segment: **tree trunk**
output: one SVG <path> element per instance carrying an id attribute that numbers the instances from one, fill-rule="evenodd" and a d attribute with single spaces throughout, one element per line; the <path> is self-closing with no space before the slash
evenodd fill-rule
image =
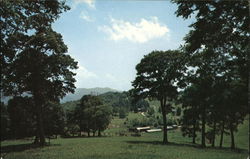
<path id="1" fill-rule="evenodd" d="M 95 130 L 93 133 L 93 137 L 95 137 Z"/>
<path id="2" fill-rule="evenodd" d="M 224 119 L 222 123 L 221 133 L 220 144 L 220 148 L 222 148 L 223 141 L 224 129 Z"/>
<path id="3" fill-rule="evenodd" d="M 39 135 L 36 135 L 34 142 L 34 144 L 39 144 Z"/>
<path id="4" fill-rule="evenodd" d="M 36 108 L 36 112 L 37 118 L 36 116 L 37 124 L 37 133 L 39 140 L 38 140 L 40 145 L 43 146 L 45 145 L 45 135 L 44 131 L 43 118 L 43 108 L 42 110 L 43 103 L 42 105 L 41 95 L 37 94 L 35 90 L 33 94 L 34 100 L 34 101 Z"/>
<path id="5" fill-rule="evenodd" d="M 101 130 L 99 128 L 98 132 L 98 136 L 101 137 Z"/>
<path id="6" fill-rule="evenodd" d="M 196 120 L 194 120 L 193 125 L 193 139 L 192 143 L 195 144 L 196 132 Z"/>
<path id="7" fill-rule="evenodd" d="M 215 145 L 215 137 L 216 125 L 216 121 L 214 119 L 213 124 L 213 130 L 212 143 L 212 147 L 216 146 Z"/>
<path id="8" fill-rule="evenodd" d="M 88 132 L 88 137 L 90 137 L 90 131 L 88 129 L 87 134 Z"/>
<path id="9" fill-rule="evenodd" d="M 167 129 L 167 124 L 166 120 L 167 122 L 166 114 L 164 113 L 162 113 L 163 117 L 163 144 L 167 144 L 168 142 Z"/>
<path id="10" fill-rule="evenodd" d="M 167 144 L 168 143 L 167 128 L 167 124 L 166 109 L 165 110 L 166 103 L 165 105 L 166 101 L 162 100 L 161 101 L 161 105 L 163 120 L 163 144 Z"/>
<path id="11" fill-rule="evenodd" d="M 234 135 L 232 125 L 230 122 L 230 127 L 231 141 L 231 149 L 235 149 Z"/>
<path id="12" fill-rule="evenodd" d="M 46 145 L 45 144 L 45 139 L 44 128 L 43 124 L 42 115 L 40 112 L 38 115 L 38 125 L 39 129 L 38 127 L 39 132 L 39 136 L 40 142 L 38 143 L 42 146 Z"/>
<path id="13" fill-rule="evenodd" d="M 202 137 L 201 143 L 202 141 L 201 145 L 202 147 L 206 147 L 205 140 L 205 127 L 206 123 L 205 114 L 205 108 L 204 108 L 202 116 L 202 135 L 201 133 Z"/>

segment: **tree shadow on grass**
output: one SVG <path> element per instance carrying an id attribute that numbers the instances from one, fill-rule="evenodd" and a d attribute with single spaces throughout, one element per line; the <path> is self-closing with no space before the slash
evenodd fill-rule
<path id="1" fill-rule="evenodd" d="M 170 142 L 166 144 L 162 144 L 164 143 L 161 141 L 126 141 L 127 143 L 134 144 L 149 144 L 156 145 L 171 146 L 179 146 L 184 147 L 182 146 L 186 147 L 190 147 L 201 148 L 198 144 L 180 143 Z"/>
<path id="2" fill-rule="evenodd" d="M 22 144 L 14 145 L 1 146 L 1 154 L 13 152 L 19 152 L 31 149 L 35 149 L 40 148 L 42 147 L 36 144 L 30 143 L 26 144 Z M 51 144 L 46 144 L 46 146 L 60 146 L 60 144 L 53 144 L 49 143 Z"/>
<path id="3" fill-rule="evenodd" d="M 225 151 L 229 151 L 239 153 L 248 153 L 248 150 L 246 149 L 237 148 L 232 150 L 231 148 L 227 147 L 223 147 L 223 148 L 207 146 L 206 148 L 200 147 L 202 146 L 198 144 L 188 143 L 180 143 L 170 142 L 166 144 L 163 144 L 162 141 L 126 141 L 127 143 L 132 144 L 149 144 L 154 145 L 171 146 L 188 147 L 190 147 L 200 149 L 218 150 Z"/>
<path id="4" fill-rule="evenodd" d="M 104 135 L 98 136 L 94 136 L 90 135 L 92 136 L 62 136 L 61 138 L 67 139 L 78 138 L 107 138 L 112 136 Z"/>

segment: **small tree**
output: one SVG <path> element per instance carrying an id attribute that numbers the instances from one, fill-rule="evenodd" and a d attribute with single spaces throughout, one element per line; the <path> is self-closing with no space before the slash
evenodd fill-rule
<path id="1" fill-rule="evenodd" d="M 44 119 L 45 131 L 45 135 L 51 136 L 52 135 L 56 135 L 56 136 L 60 134 L 61 135 L 63 134 L 65 125 L 65 114 L 63 109 L 59 103 L 51 102 L 50 102 L 46 105 L 44 113 L 46 114 L 46 118 Z"/>
<path id="2" fill-rule="evenodd" d="M 105 130 L 109 124 L 111 120 L 111 115 L 112 111 L 111 107 L 104 105 L 100 97 L 98 96 L 86 95 L 81 98 L 80 103 L 76 108 L 74 112 L 75 120 L 79 126 L 80 127 L 80 131 L 84 131 L 88 133 L 88 136 L 90 136 L 90 132 L 92 131 L 93 133 L 93 135 L 94 137 L 97 130 L 98 132 L 99 137 L 101 135 L 101 131 Z"/>
<path id="3" fill-rule="evenodd" d="M 99 107 L 98 105 L 95 113 L 95 117 L 94 120 L 96 120 L 98 132 L 98 136 L 101 136 L 101 132 L 105 130 L 107 128 L 111 121 L 112 110 L 111 106 L 105 105 L 100 105 Z"/>
<path id="4" fill-rule="evenodd" d="M 172 101 L 176 98 L 177 94 L 177 87 L 176 83 L 180 82 L 182 77 L 183 77 L 183 73 L 185 69 L 185 65 L 183 55 L 178 51 L 167 50 L 169 51 L 154 51 L 144 57 L 141 61 L 136 67 L 137 73 L 136 78 L 133 82 L 134 89 L 132 93 L 135 98 L 139 97 L 144 98 L 152 98 L 156 99 L 160 101 L 161 105 L 163 120 L 163 142 L 164 144 L 168 143 L 167 132 L 167 119 L 166 115 L 171 109 L 171 105 L 166 102 Z"/>
<path id="5" fill-rule="evenodd" d="M 200 108 L 201 102 L 201 97 L 199 91 L 199 86 L 195 85 L 190 85 L 192 86 L 187 87 L 182 94 L 181 98 L 182 104 L 183 110 L 184 108 L 183 116 L 181 121 L 182 125 L 182 131 L 184 136 L 188 135 L 189 137 L 193 137 L 193 141 L 191 142 L 195 143 L 196 133 L 196 132 L 200 130 L 199 125 L 200 120 L 200 116 L 202 117 L 203 108 L 201 106 Z"/>

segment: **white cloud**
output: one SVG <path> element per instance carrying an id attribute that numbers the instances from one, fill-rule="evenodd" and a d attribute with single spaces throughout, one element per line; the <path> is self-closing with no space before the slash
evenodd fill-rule
<path id="1" fill-rule="evenodd" d="M 99 30 L 106 32 L 111 40 L 117 41 L 126 39 L 130 41 L 140 43 L 144 43 L 148 41 L 153 39 L 162 37 L 168 33 L 169 33 L 169 29 L 166 25 L 162 24 L 160 24 L 157 17 L 152 17 L 148 20 L 143 18 L 139 21 L 141 22 L 133 23 L 122 20 L 118 20 L 111 18 L 111 26 L 105 26 L 99 27 Z"/>
<path id="2" fill-rule="evenodd" d="M 95 9 L 95 0 L 73 0 L 73 8 L 74 8 L 79 4 L 83 4 L 81 3 L 86 4 L 91 8 Z"/>
<path id="3" fill-rule="evenodd" d="M 74 72 L 77 74 L 76 77 L 77 80 L 86 79 L 92 78 L 96 78 L 98 76 L 96 74 L 90 71 L 83 66 L 79 65 L 79 68 Z"/>
<path id="4" fill-rule="evenodd" d="M 91 17 L 90 17 L 88 13 L 84 11 L 83 10 L 80 14 L 80 18 L 88 22 L 92 22 L 95 20 Z"/>

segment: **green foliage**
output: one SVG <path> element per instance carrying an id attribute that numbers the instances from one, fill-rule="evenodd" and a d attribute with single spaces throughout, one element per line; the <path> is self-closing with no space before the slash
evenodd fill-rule
<path id="1" fill-rule="evenodd" d="M 150 116 L 153 116 L 155 113 L 155 111 L 153 107 L 149 107 L 147 114 Z"/>
<path id="2" fill-rule="evenodd" d="M 111 121 L 112 108 L 109 106 L 105 105 L 101 105 L 97 107 L 96 110 L 95 114 L 94 115 L 94 120 L 97 120 L 94 122 L 98 125 L 97 126 L 96 130 L 100 131 L 104 131 L 107 128 Z"/>
<path id="3" fill-rule="evenodd" d="M 131 116 L 131 113 L 128 117 L 128 118 L 125 125 L 129 128 L 139 127 L 148 126 L 158 128 L 162 128 L 163 124 L 163 120 L 161 116 L 155 116 L 155 114 L 151 116 L 143 116 L 141 115 Z M 167 117 L 168 118 L 167 125 L 171 126 L 178 123 L 177 122 L 177 121 L 174 116 L 173 116 L 169 114 Z"/>
<path id="4" fill-rule="evenodd" d="M 64 2 L 55 0 L 49 1 L 32 1 L 28 2 L 23 0 L 18 1 L 1 1 L 1 51 L 1 68 L 5 68 L 1 73 L 1 91 L 3 91 L 4 95 L 21 95 L 24 93 L 29 93 L 32 97 L 38 127 L 39 133 L 39 138 L 38 142 L 43 146 L 45 143 L 45 135 L 43 122 L 44 116 L 44 110 L 49 101 L 57 102 L 69 92 L 73 92 L 75 88 L 74 84 L 75 80 L 72 70 L 77 69 L 77 62 L 67 54 L 67 47 L 64 43 L 61 35 L 52 29 L 52 24 L 59 16 L 63 12 L 70 8 Z"/>
<path id="5" fill-rule="evenodd" d="M 44 115 L 45 114 L 46 114 L 46 118 L 44 120 L 45 135 L 49 136 L 56 135 L 63 135 L 64 131 L 65 124 L 66 120 L 64 111 L 60 104 L 58 103 L 49 102 L 45 107 Z"/>
<path id="6" fill-rule="evenodd" d="M 27 97 L 14 97 L 14 98 L 9 100 L 7 108 L 9 116 L 10 124 L 10 129 L 9 133 L 10 133 L 9 137 L 12 138 L 20 138 L 34 136 L 36 132 L 35 131 L 36 126 L 34 109 L 34 105 L 31 98 Z"/>
<path id="7" fill-rule="evenodd" d="M 15 90 L 15 92 L 22 93 L 22 91 L 29 91 L 27 90 L 13 89 L 13 85 L 10 85 L 10 81 L 11 82 L 17 83 L 15 76 L 16 74 L 12 72 L 18 69 L 13 63 L 17 58 L 18 54 L 23 54 L 29 52 L 36 52 L 36 51 L 44 53 L 49 50 L 50 54 L 54 52 L 57 54 L 61 52 L 66 52 L 67 48 L 62 41 L 61 35 L 54 32 L 51 28 L 52 23 L 58 18 L 61 13 L 69 9 L 64 2 L 58 2 L 57 0 L 49 1 L 36 1 L 28 2 L 23 0 L 17 1 L 5 1 L 5 0 L 1 2 L 1 48 L 2 52 L 1 57 L 1 68 L 6 68 L 2 70 L 1 77 L 2 81 L 1 85 L 1 89 L 4 89 L 4 94 L 13 94 Z M 35 63 L 39 61 L 34 62 L 26 60 L 25 63 Z M 21 72 L 24 74 L 26 72 Z"/>
<path id="8" fill-rule="evenodd" d="M 64 103 L 61 104 L 61 105 L 66 112 L 76 109 L 74 108 L 81 102 L 78 100 L 76 101 L 71 101 Z"/>
<path id="9" fill-rule="evenodd" d="M 181 115 L 181 111 L 182 113 L 181 107 L 177 107 L 176 111 L 176 115 L 179 116 Z"/>
<path id="10" fill-rule="evenodd" d="M 178 51 L 167 50 L 169 51 L 154 51 L 149 54 L 144 56 L 140 63 L 136 66 L 137 74 L 136 78 L 133 82 L 134 90 L 133 95 L 136 96 L 146 97 L 153 98 L 160 100 L 163 98 L 167 97 L 170 99 L 176 96 L 177 92 L 177 86 L 173 85 L 175 81 L 176 82 L 181 82 L 178 79 L 182 78 L 185 64 L 183 58 L 183 54 Z"/>
<path id="11" fill-rule="evenodd" d="M 194 12 L 196 20 L 190 25 L 192 29 L 189 33 L 185 38 L 186 44 L 185 43 L 186 48 L 189 53 L 194 53 L 203 47 L 212 47 L 219 54 L 229 53 L 231 57 L 234 56 L 231 66 L 234 65 L 238 72 L 244 80 L 247 80 L 248 76 L 249 69 L 247 65 L 247 60 L 249 57 L 249 24 L 250 19 L 249 14 L 249 1 L 244 0 L 238 1 L 225 1 L 221 0 L 217 1 L 208 1 L 204 2 L 194 1 L 187 3 L 178 0 L 174 2 L 178 5 L 178 9 L 176 12 L 177 16 L 181 16 L 185 19 L 190 18 Z"/>
<path id="12" fill-rule="evenodd" d="M 182 119 L 181 117 L 181 122 L 182 128 L 181 128 L 183 136 L 193 137 L 193 143 L 195 143 L 195 139 L 197 135 L 197 131 L 200 131 L 200 125 L 199 123 L 201 118 L 200 117 L 202 114 L 204 108 L 198 107 L 202 104 L 200 104 L 201 100 L 201 95 L 199 87 L 197 85 L 193 85 L 188 87 L 182 93 L 181 99 L 183 110 L 184 108 Z"/>
<path id="13" fill-rule="evenodd" d="M 120 108 L 119 113 L 119 118 L 121 118 L 122 119 L 126 117 L 126 112 L 124 108 Z"/>
<path id="14" fill-rule="evenodd" d="M 94 132 L 98 131 L 98 135 L 100 135 L 100 132 L 105 130 L 108 126 L 111 120 L 111 117 L 112 109 L 110 106 L 104 105 L 100 97 L 98 96 L 86 95 L 81 98 L 80 102 L 81 103 L 77 105 L 73 111 L 69 112 L 68 117 L 68 123 L 71 125 L 78 125 L 80 129 L 80 131 L 84 131 L 89 133 L 91 132 L 96 133 Z"/>
<path id="15" fill-rule="evenodd" d="M 37 126 L 36 117 L 36 111 L 34 111 L 34 105 L 31 97 L 14 97 L 13 99 L 9 100 L 8 106 L 7 106 L 9 122 L 10 122 L 9 131 L 10 135 L 6 135 L 6 137 L 13 138 L 20 138 L 36 136 L 36 130 Z M 46 114 L 46 118 L 43 121 L 45 133 L 48 136 L 62 134 L 64 130 L 65 120 L 64 112 L 62 108 L 58 103 L 54 103 L 50 102 L 44 108 L 44 114 Z"/>
<path id="16" fill-rule="evenodd" d="M 247 105 L 247 86 L 249 79 L 249 68 L 247 63 L 249 62 L 249 22 L 249 1 L 211 1 L 203 2 L 193 1 L 189 3 L 182 1 L 172 1 L 178 5 L 177 16 L 181 16 L 186 19 L 194 15 L 196 19 L 190 26 L 192 30 L 185 36 L 185 43 L 182 48 L 184 52 L 190 56 L 189 65 L 194 68 L 189 75 L 194 75 L 188 79 L 192 86 L 197 88 L 195 92 L 193 88 L 193 92 L 198 100 L 195 101 L 195 96 L 189 95 L 191 102 L 187 110 L 193 112 L 198 111 L 202 121 L 202 145 L 205 146 L 205 122 L 213 129 L 208 132 L 210 137 L 215 138 L 218 128 L 221 133 L 221 146 L 222 144 L 224 129 L 230 130 L 231 140 L 231 147 L 235 148 L 234 137 L 234 133 L 237 129 L 238 124 L 241 123 L 246 115 L 244 112 L 248 110 Z M 242 95 L 237 99 L 238 94 Z M 211 146 L 215 146 L 213 142 Z"/>
<path id="17" fill-rule="evenodd" d="M 167 134 L 167 122 L 166 115 L 172 111 L 171 101 L 174 101 L 177 97 L 178 92 L 177 91 L 178 86 L 181 87 L 185 86 L 183 81 L 184 77 L 185 65 L 185 59 L 184 55 L 180 52 L 176 50 L 169 50 L 167 51 L 154 51 L 149 54 L 144 56 L 140 63 L 136 65 L 137 74 L 135 80 L 132 82 L 134 87 L 130 92 L 135 99 L 146 98 L 152 99 L 156 99 L 160 101 L 161 110 L 163 118 L 163 132 L 164 134 L 163 143 L 168 143 Z"/>
<path id="18" fill-rule="evenodd" d="M 128 121 L 126 126 L 129 128 L 141 127 L 154 125 L 153 121 L 154 122 L 155 121 L 151 120 L 155 118 L 148 118 L 144 117 L 142 118 L 133 118 L 129 120 Z"/>
<path id="19" fill-rule="evenodd" d="M 108 92 L 106 93 L 100 95 L 100 96 L 105 104 L 108 105 L 112 106 L 113 108 L 114 114 L 116 113 L 120 113 L 119 112 L 121 108 L 123 112 L 124 110 L 126 113 L 130 110 L 131 106 L 131 100 L 129 94 L 126 92 L 121 92 L 123 93 L 117 92 Z"/>
<path id="20" fill-rule="evenodd" d="M 132 104 L 130 110 L 136 112 L 146 112 L 149 108 L 149 104 L 147 100 L 144 99 L 140 99 L 136 101 L 132 101 Z"/>

